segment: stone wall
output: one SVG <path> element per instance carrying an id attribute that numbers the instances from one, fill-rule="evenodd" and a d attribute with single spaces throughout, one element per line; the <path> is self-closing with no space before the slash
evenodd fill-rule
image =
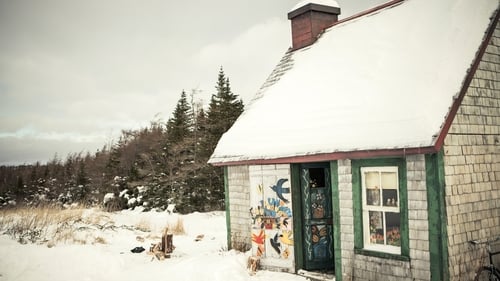
<path id="1" fill-rule="evenodd" d="M 250 249 L 251 245 L 251 232 L 250 228 L 251 224 L 251 218 L 249 213 L 250 199 L 250 192 L 249 188 L 250 184 L 249 175 L 249 170 L 248 166 L 228 166 L 227 176 L 229 191 L 229 200 L 230 204 L 229 209 L 230 214 L 231 248 L 243 248 Z"/>
<path id="2" fill-rule="evenodd" d="M 444 143 L 445 189 L 448 232 L 448 252 L 449 258 L 450 280 L 472 280 L 473 273 L 481 261 L 481 257 L 486 254 L 483 248 L 471 247 L 467 241 L 471 240 L 492 238 L 500 235 L 500 83 L 500 28 L 498 24 L 492 38 L 454 120 Z"/>
<path id="3" fill-rule="evenodd" d="M 338 160 L 340 220 L 342 267 L 342 281 L 357 280 L 430 280 L 429 230 L 428 225 L 427 199 L 425 165 L 425 159 L 423 155 L 407 156 L 407 184 L 409 229 L 410 261 L 395 260 L 356 254 L 354 250 L 354 230 L 352 178 L 351 160 Z"/>

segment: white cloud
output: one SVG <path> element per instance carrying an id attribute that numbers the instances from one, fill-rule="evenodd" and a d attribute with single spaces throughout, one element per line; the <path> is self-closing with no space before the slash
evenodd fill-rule
<path id="1" fill-rule="evenodd" d="M 298 0 L 238 2 L 226 0 L 212 2 L 200 1 L 196 3 L 149 0 L 140 2 L 115 0 L 105 1 L 95 0 L 81 1 L 49 0 L 42 2 L 36 0 L 0 1 L 0 111 L 0 165 L 14 161 L 25 162 L 48 159 L 56 152 L 62 155 L 87 149 L 94 150 L 118 135 L 122 129 L 134 129 L 146 126 L 159 112 L 161 119 L 168 119 L 183 89 L 190 93 L 192 88 L 198 90 L 197 98 L 207 102 L 214 91 L 219 67 L 223 66 L 226 74 L 230 79 L 233 92 L 241 96 L 246 103 L 251 99 L 290 45 L 290 24 L 285 15 Z M 346 12 L 363 1 L 339 1 Z"/>
<path id="2" fill-rule="evenodd" d="M 194 55 L 191 59 L 193 65 L 201 65 L 215 69 L 222 65 L 233 86 L 233 91 L 241 96 L 245 101 L 249 101 L 263 83 L 281 57 L 290 45 L 290 34 L 289 27 L 290 23 L 284 19 L 274 18 L 265 22 L 253 26 L 243 32 L 232 40 L 216 42 L 206 46 Z M 214 84 L 216 80 L 212 80 Z"/>

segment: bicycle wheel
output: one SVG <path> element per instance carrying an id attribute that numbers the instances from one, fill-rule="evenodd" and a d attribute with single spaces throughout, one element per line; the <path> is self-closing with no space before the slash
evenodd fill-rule
<path id="1" fill-rule="evenodd" d="M 486 267 L 481 267 L 477 272 L 474 281 L 500 281 L 500 277 L 492 268 Z"/>

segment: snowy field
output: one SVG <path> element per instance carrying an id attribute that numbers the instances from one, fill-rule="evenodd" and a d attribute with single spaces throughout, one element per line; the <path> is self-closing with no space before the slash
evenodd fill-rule
<path id="1" fill-rule="evenodd" d="M 305 278 L 290 274 L 265 271 L 258 271 L 256 275 L 250 276 L 246 268 L 246 263 L 249 253 L 241 253 L 234 251 L 227 251 L 225 217 L 224 212 L 196 213 L 187 215 L 169 214 L 165 212 L 151 212 L 125 211 L 109 213 L 94 209 L 82 209 L 73 211 L 57 211 L 66 215 L 62 216 L 54 210 L 35 217 L 29 213 L 34 211 L 24 210 L 20 213 L 6 212 L 0 213 L 0 281 L 47 281 L 134 280 L 221 280 L 265 280 L 282 281 L 306 280 Z M 147 253 L 152 243 L 158 243 L 166 226 L 173 230 L 184 229 L 184 234 L 175 234 L 173 238 L 175 249 L 170 259 L 160 260 Z M 132 253 L 131 249 L 141 246 L 147 250 L 141 253 Z M 37 231 L 27 231 L 18 225 L 22 223 Z M 204 235 L 200 241 L 194 241 L 198 235 Z M 36 226 L 34 220 L 44 221 Z"/>

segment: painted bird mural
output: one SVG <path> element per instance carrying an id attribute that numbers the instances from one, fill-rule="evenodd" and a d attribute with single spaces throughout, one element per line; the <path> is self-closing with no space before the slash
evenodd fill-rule
<path id="1" fill-rule="evenodd" d="M 270 238 L 270 243 L 273 249 L 279 254 L 281 254 L 281 248 L 280 250 L 281 244 L 279 241 L 279 237 L 277 232 L 274 237 L 275 238 Z"/>
<path id="2" fill-rule="evenodd" d="M 286 245 L 292 246 L 294 245 L 293 236 L 292 232 L 290 231 L 283 231 L 281 235 L 279 235 L 280 242 Z"/>
<path id="3" fill-rule="evenodd" d="M 282 178 L 277 181 L 276 185 L 270 186 L 270 187 L 283 202 L 288 203 L 290 202 L 282 196 L 285 193 L 290 193 L 290 188 L 286 188 L 282 186 L 283 184 L 284 183 L 288 181 L 288 179 L 284 179 Z"/>

